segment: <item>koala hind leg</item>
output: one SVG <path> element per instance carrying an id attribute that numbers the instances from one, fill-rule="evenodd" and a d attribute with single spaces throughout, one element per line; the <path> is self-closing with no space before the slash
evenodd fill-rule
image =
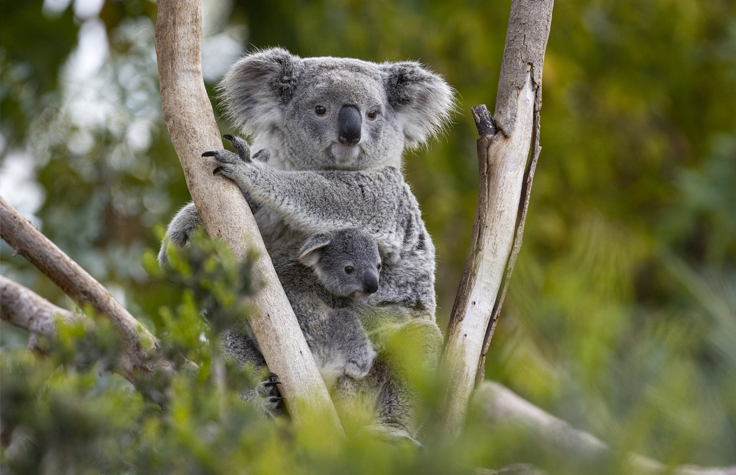
<path id="1" fill-rule="evenodd" d="M 188 241 L 197 227 L 201 226 L 202 222 L 194 203 L 190 202 L 177 213 L 170 223 L 167 229 L 166 235 L 162 242 L 158 257 L 159 265 L 163 266 L 168 264 L 168 257 L 167 252 L 169 247 L 172 243 L 180 247 L 184 246 Z"/>
<path id="2" fill-rule="evenodd" d="M 247 323 L 241 326 L 232 327 L 224 331 L 221 337 L 221 344 L 226 355 L 244 365 L 252 365 L 256 371 L 262 371 L 266 369 L 266 363 L 261 353 L 257 343 Z M 278 382 L 274 373 L 270 373 L 268 379 L 259 383 L 255 387 L 247 389 L 241 393 L 241 399 L 249 403 L 265 417 L 278 417 L 285 414 L 284 404 L 277 388 Z"/>

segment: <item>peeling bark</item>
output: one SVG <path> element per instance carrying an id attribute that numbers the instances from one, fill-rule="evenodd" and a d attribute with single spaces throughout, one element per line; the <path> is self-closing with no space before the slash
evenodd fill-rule
<path id="1" fill-rule="evenodd" d="M 511 272 L 519 251 L 533 173 L 539 153 L 539 109 L 541 105 L 541 85 L 543 61 L 551 22 L 553 0 L 513 0 L 496 102 L 495 120 L 488 115 L 484 105 L 473 109 L 480 136 L 477 145 L 480 178 L 478 201 L 471 242 L 465 267 L 452 312 L 442 364 L 443 373 L 448 379 L 440 408 L 440 428 L 448 436 L 456 436 L 462 428 L 468 403 L 477 381 L 483 378 L 481 370 Z M 528 160 L 532 141 L 534 145 L 532 160 Z"/>

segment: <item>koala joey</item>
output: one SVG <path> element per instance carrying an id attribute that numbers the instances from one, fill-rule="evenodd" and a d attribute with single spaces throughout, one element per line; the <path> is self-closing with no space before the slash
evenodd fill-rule
<path id="1" fill-rule="evenodd" d="M 359 320 L 360 300 L 377 291 L 381 272 L 381 262 L 376 241 L 368 234 L 356 228 L 312 235 L 303 245 L 291 245 L 272 257 L 273 264 L 286 292 L 316 363 L 328 388 L 333 387 L 338 378 L 345 376 L 359 381 L 368 374 L 377 355 L 367 334 Z M 225 337 L 226 347 L 239 349 L 234 352 L 243 363 L 251 363 L 258 368 L 265 367 L 265 363 L 251 331 L 246 327 L 245 332 L 227 331 Z M 280 399 L 272 390 L 273 381 L 266 381 L 254 390 L 246 394 L 246 398 L 255 401 L 256 395 L 262 398 L 262 406 L 273 415 Z"/>
<path id="2" fill-rule="evenodd" d="M 328 388 L 340 377 L 344 375 L 360 380 L 367 375 L 377 354 L 374 349 L 359 319 L 360 300 L 378 291 L 381 262 L 376 242 L 371 236 L 357 229 L 349 229 L 313 235 L 299 248 L 297 260 L 289 248 L 273 258 L 275 268 L 294 310 L 308 344 Z"/>

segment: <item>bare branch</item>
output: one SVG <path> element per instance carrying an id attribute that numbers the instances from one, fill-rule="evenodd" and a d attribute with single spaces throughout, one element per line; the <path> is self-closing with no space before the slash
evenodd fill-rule
<path id="1" fill-rule="evenodd" d="M 532 404 L 498 383 L 484 382 L 475 394 L 475 401 L 481 404 L 487 421 L 492 424 L 504 424 L 511 423 L 521 425 L 534 434 L 556 451 L 580 459 L 593 461 L 598 458 L 610 455 L 610 446 L 588 433 L 575 429 L 568 424 Z M 635 454 L 629 454 L 628 461 L 632 470 L 638 473 L 651 475 L 669 473 L 680 475 L 736 475 L 736 466 L 728 467 L 699 467 L 690 465 L 682 466 L 672 469 L 657 461 Z"/>
<path id="2" fill-rule="evenodd" d="M 468 401 L 474 388 L 478 372 L 495 326 L 492 316 L 500 310 L 499 288 L 509 277 L 519 250 L 533 172 L 540 149 L 535 145 L 531 164 L 527 167 L 533 132 L 538 138 L 538 122 L 535 118 L 541 105 L 541 77 L 545 50 L 551 22 L 553 0 L 513 0 L 497 97 L 495 121 L 486 117 L 480 107 L 473 108 L 480 136 L 477 145 L 480 179 L 478 201 L 470 248 L 449 324 L 442 371 L 450 378 L 442 400 L 440 426 L 445 434 L 452 436 L 459 432 L 463 424 Z"/>
<path id="3" fill-rule="evenodd" d="M 201 72 L 201 10 L 199 0 L 158 0 L 156 43 L 164 118 L 183 168 L 189 190 L 209 236 L 224 241 L 238 258 L 244 257 L 248 248 L 255 249 L 261 257 L 256 262 L 254 270 L 264 278 L 267 284 L 259 293 L 254 303 L 261 312 L 249 321 L 270 370 L 278 374 L 289 413 L 296 423 L 300 423 L 305 409 L 318 414 L 324 424 L 332 427 L 336 433 L 342 433 L 342 427 L 326 388 L 300 329 L 297 320 L 274 270 L 252 214 L 241 192 L 231 181 L 212 175 L 213 164 L 200 157 L 203 152 L 223 148 Z"/>
<path id="4" fill-rule="evenodd" d="M 27 220 L 26 220 L 0 196 L 0 237 L 48 277 L 68 295 L 80 305 L 90 304 L 97 313 L 107 316 L 120 335 L 126 348 L 126 360 L 124 364 L 127 370 L 137 369 L 149 372 L 150 368 L 146 360 L 146 349 L 152 349 L 158 340 L 121 306 L 105 288 L 47 238 Z"/>
<path id="5" fill-rule="evenodd" d="M 52 337 L 56 330 L 56 318 L 60 318 L 69 323 L 80 323 L 86 326 L 92 325 L 92 321 L 83 315 L 60 308 L 34 293 L 29 289 L 0 275 L 0 318 L 14 325 L 25 329 L 32 333 Z"/>

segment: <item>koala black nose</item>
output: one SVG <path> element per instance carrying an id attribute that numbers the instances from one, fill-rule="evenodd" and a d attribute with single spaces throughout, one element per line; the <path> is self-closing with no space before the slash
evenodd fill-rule
<path id="1" fill-rule="evenodd" d="M 363 277 L 363 291 L 368 294 L 375 293 L 378 289 L 378 281 L 379 283 L 378 274 L 374 271 L 369 269 L 364 272 Z"/>
<path id="2" fill-rule="evenodd" d="M 343 144 L 348 145 L 355 145 L 360 141 L 361 135 L 362 118 L 360 112 L 356 106 L 352 105 L 344 105 L 340 110 L 338 116 L 339 142 Z"/>

